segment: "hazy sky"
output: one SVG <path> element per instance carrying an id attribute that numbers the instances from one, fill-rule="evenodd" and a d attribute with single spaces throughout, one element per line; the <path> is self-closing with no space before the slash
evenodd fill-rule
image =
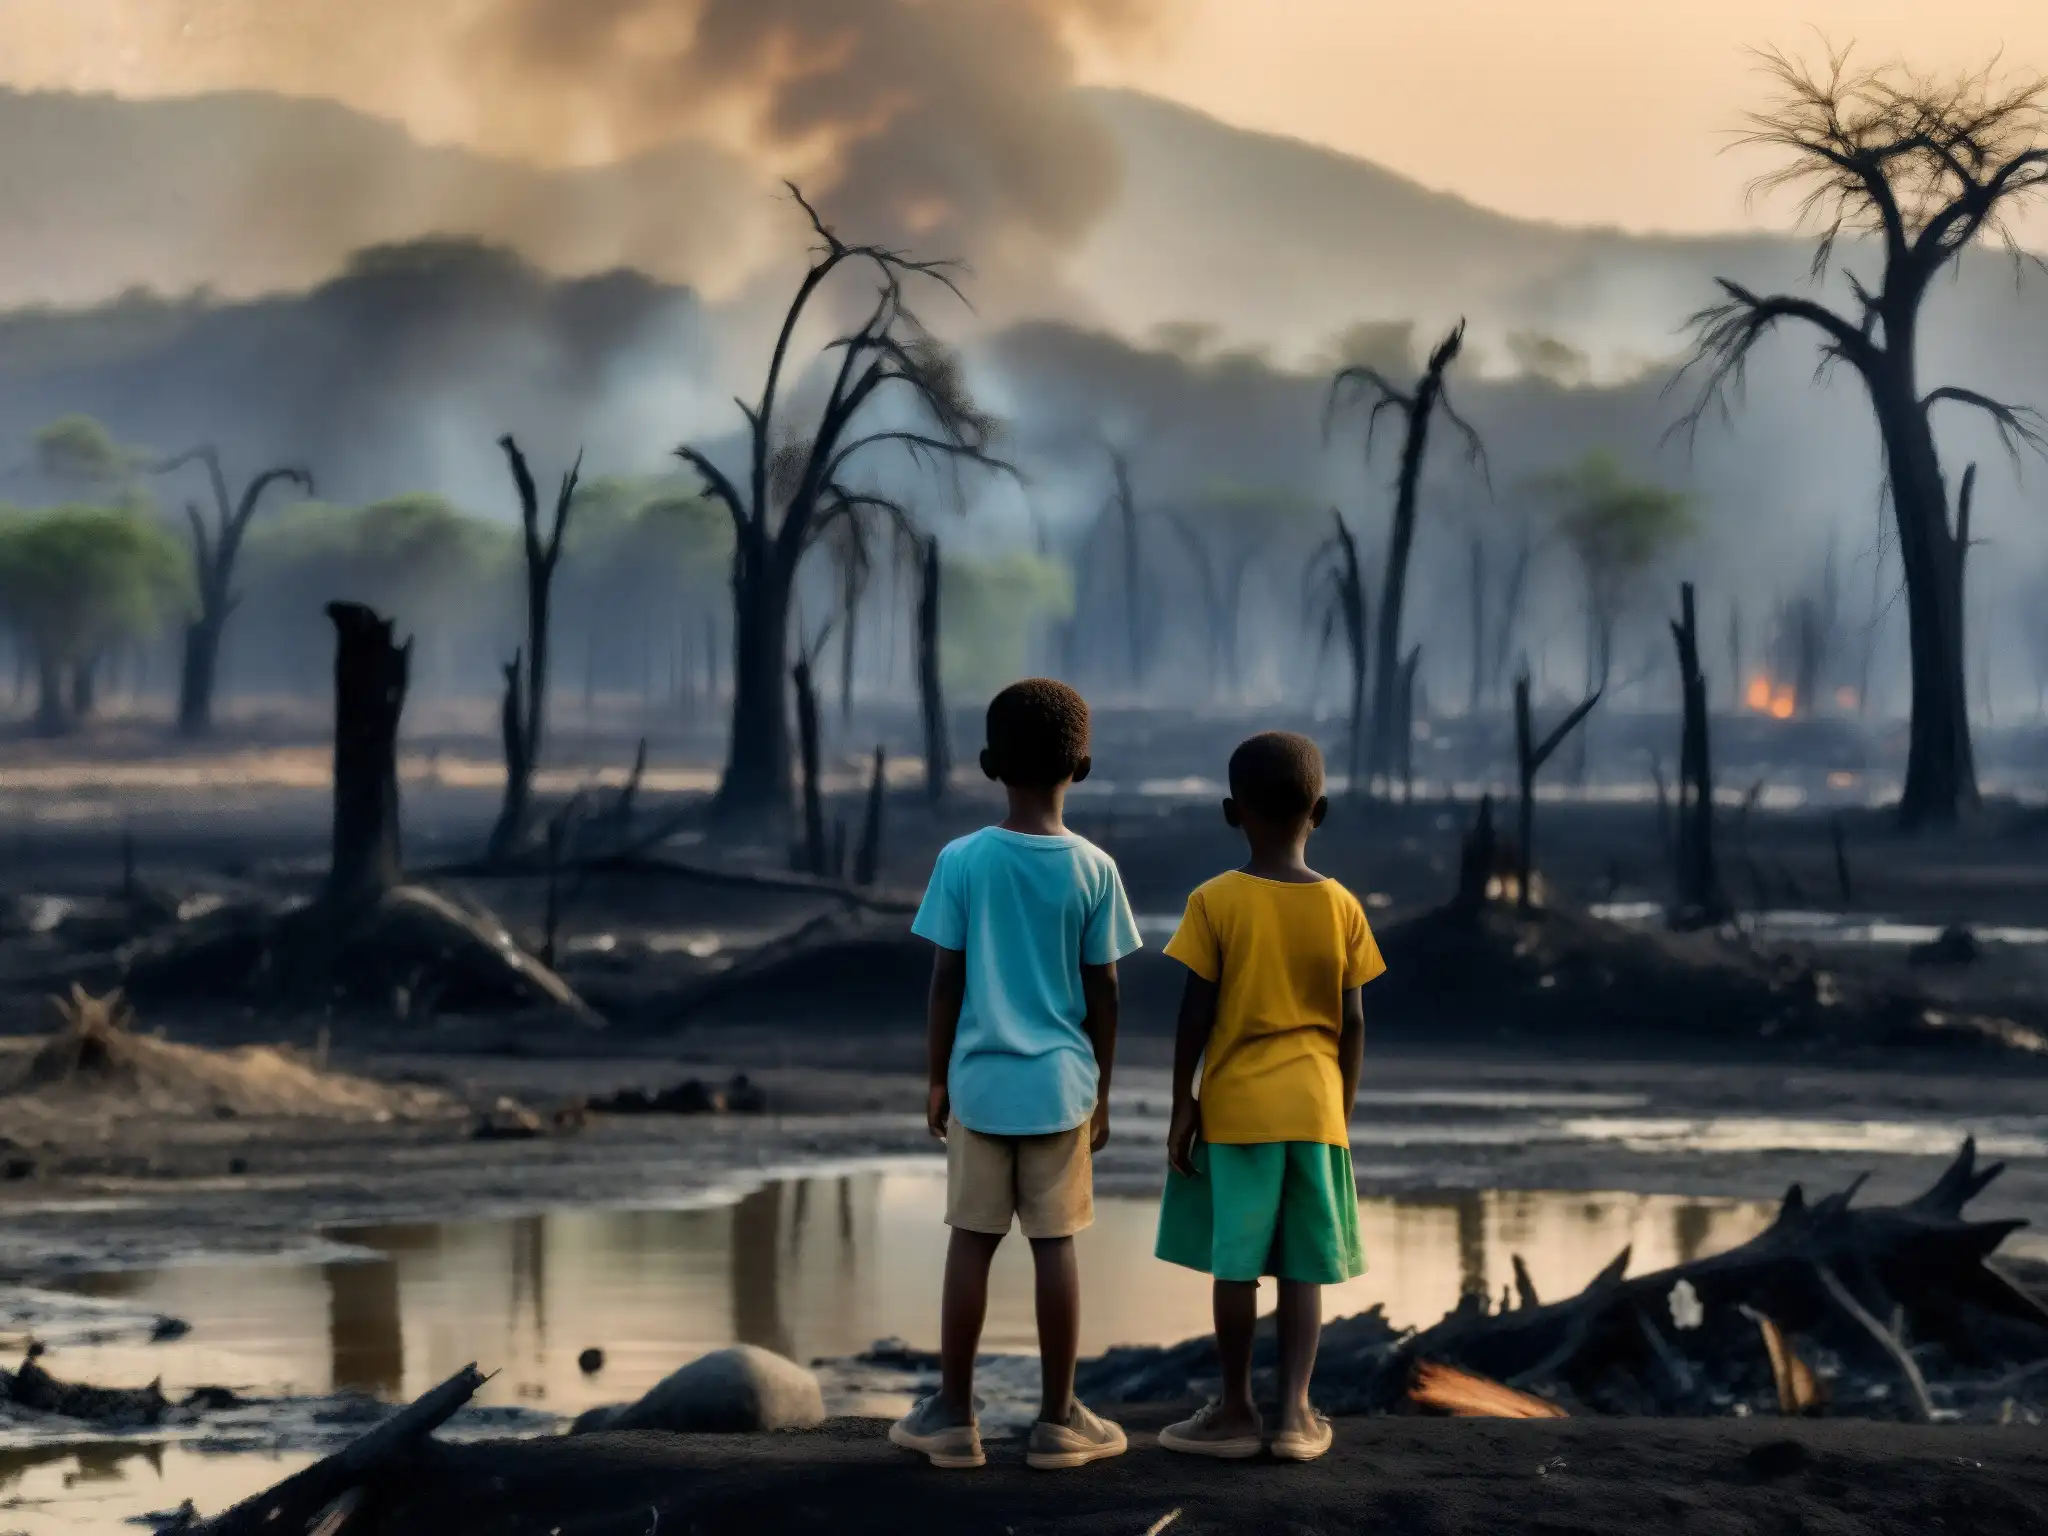
<path id="1" fill-rule="evenodd" d="M 1783 221 L 1782 211 L 1744 209 L 1744 188 L 1758 163 L 1723 147 L 1765 89 L 1748 49 L 1765 44 L 1818 57 L 1823 35 L 1873 62 L 1902 56 L 1924 70 L 1978 67 L 2000 52 L 2015 70 L 2048 74 L 2048 0 L 1976 0 L 1959 6 L 1919 0 L 1418 0 L 1172 0 L 1172 16 L 1140 47 L 1123 44 L 1118 55 L 1090 54 L 1090 75 L 1181 99 L 1233 122 L 1320 141 L 1498 209 L 1526 216 L 1645 229 L 1698 231 Z M 2029 231 L 2048 233 L 2038 216 Z"/>
<path id="2" fill-rule="evenodd" d="M 1975 0 L 1964 6 L 1917 0 L 1403 0 L 1005 0 L 1010 5 L 1120 15 L 1151 11 L 1151 25 L 1083 45 L 1083 76 L 1175 97 L 1233 122 L 1317 140 L 1512 214 L 1648 230 L 1696 231 L 1785 222 L 1783 209 L 1746 210 L 1742 191 L 1757 162 L 1720 149 L 1765 88 L 1745 47 L 1768 44 L 1814 54 L 1821 38 L 1857 41 L 1864 58 L 1903 56 L 1928 70 L 1980 65 L 2000 50 L 2014 69 L 2048 72 L 2048 0 Z M 538 0 L 431 0 L 373 8 L 342 0 L 0 0 L 0 81 L 126 91 L 185 90 L 236 84 L 328 92 L 406 120 L 427 138 L 473 137 L 452 114 L 446 71 L 476 68 L 474 53 L 442 57 L 354 19 L 375 10 L 446 38 L 461 16 Z M 245 45 L 296 33 L 304 42 L 256 68 Z M 2027 220 L 2029 243 L 2048 244 L 2048 212 Z M 991 0 L 926 0 L 936 7 L 979 5 Z"/>

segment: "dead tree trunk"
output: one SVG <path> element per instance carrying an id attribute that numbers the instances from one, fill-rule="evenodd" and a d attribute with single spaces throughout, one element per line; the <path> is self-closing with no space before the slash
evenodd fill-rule
<path id="1" fill-rule="evenodd" d="M 1311 566 L 1312 585 L 1320 580 L 1324 648 L 1334 633 L 1341 630 L 1350 664 L 1349 723 L 1347 742 L 1347 793 L 1358 797 L 1367 792 L 1367 776 L 1364 770 L 1365 696 L 1369 646 L 1366 582 L 1355 538 L 1339 511 L 1332 509 L 1335 531 L 1318 552 Z"/>
<path id="2" fill-rule="evenodd" d="M 861 886 L 872 886 L 878 880 L 883 837 L 886 794 L 886 749 L 878 744 L 875 752 L 863 826 L 854 866 L 854 884 Z"/>
<path id="3" fill-rule="evenodd" d="M 1398 698 L 1400 734 L 1397 745 L 1397 765 L 1403 786 L 1403 802 L 1412 801 L 1414 783 L 1413 750 L 1417 701 L 1417 684 L 1422 648 L 1417 644 L 1404 660 L 1400 673 Z"/>
<path id="4" fill-rule="evenodd" d="M 923 540 L 917 631 L 919 684 L 923 730 L 927 797 L 934 805 L 945 797 L 951 771 L 951 749 L 940 664 L 942 562 L 936 537 Z"/>
<path id="5" fill-rule="evenodd" d="M 1514 699 L 1519 797 L 1517 848 L 1517 909 L 1525 914 L 1535 911 L 1532 887 L 1534 871 L 1533 848 L 1534 784 L 1539 771 L 1568 736 L 1583 722 L 1601 698 L 1597 690 L 1575 707 L 1559 725 L 1538 744 L 1534 738 L 1530 707 L 1530 680 L 1525 672 L 1516 682 Z"/>
<path id="6" fill-rule="evenodd" d="M 1679 660 L 1683 707 L 1676 857 L 1676 908 L 1671 917 L 1675 926 L 1704 927 L 1717 925 L 1728 916 L 1728 906 L 1720 884 L 1713 840 L 1714 797 L 1706 684 L 1700 664 L 1694 588 L 1690 582 L 1681 585 L 1681 619 L 1671 625 Z"/>
<path id="7" fill-rule="evenodd" d="M 219 454 L 213 447 L 204 445 L 153 467 L 156 473 L 168 473 L 188 463 L 199 462 L 207 469 L 216 509 L 216 526 L 209 531 L 197 506 L 187 503 L 186 511 L 191 530 L 199 612 L 185 630 L 177 724 L 180 734 L 194 738 L 209 733 L 220 649 L 228 619 L 241 598 L 234 588 L 234 571 L 246 531 L 270 486 L 284 481 L 296 485 L 308 498 L 316 493 L 310 470 L 284 466 L 267 470 L 249 482 L 238 503 L 232 500 Z"/>
<path id="8" fill-rule="evenodd" d="M 401 872 L 400 809 L 396 740 L 409 681 L 411 642 L 395 644 L 392 624 L 358 603 L 330 603 L 326 611 L 337 632 L 332 847 L 326 897 L 329 906 L 346 912 L 366 909 L 399 883 Z"/>
<path id="9" fill-rule="evenodd" d="M 504 801 L 489 841 L 487 857 L 495 863 L 510 856 L 525 834 L 529 813 L 532 777 L 542 748 L 548 675 L 552 584 L 580 475 L 581 457 L 560 482 L 550 534 L 543 541 L 539 521 L 538 491 L 525 457 L 510 434 L 500 439 L 520 501 L 526 584 L 527 642 L 524 651 L 526 670 L 522 680 L 519 651 L 505 670 L 506 688 L 501 714 L 507 777 Z"/>
<path id="10" fill-rule="evenodd" d="M 89 657 L 74 664 L 70 676 L 71 714 L 75 721 L 91 720 L 96 710 L 98 657 Z"/>
<path id="11" fill-rule="evenodd" d="M 65 691 L 65 678 L 63 668 L 51 655 L 39 649 L 36 659 L 38 692 L 35 722 L 37 734 L 46 738 L 67 735 L 74 726 Z"/>
<path id="12" fill-rule="evenodd" d="M 821 878 L 829 874 L 820 780 L 820 734 L 817 700 L 808 658 L 800 658 L 792 669 L 797 714 L 804 837 L 802 859 L 805 871 Z"/>
<path id="13" fill-rule="evenodd" d="M 1128 459 L 1121 451 L 1112 450 L 1111 455 L 1115 485 L 1114 502 L 1119 523 L 1130 680 L 1135 688 L 1143 688 L 1148 668 L 1146 621 L 1143 602 L 1143 577 L 1140 530 Z"/>
<path id="14" fill-rule="evenodd" d="M 1471 657 L 1467 707 L 1467 715 L 1476 717 L 1481 709 L 1485 685 L 1486 638 L 1485 631 L 1486 591 L 1486 568 L 1484 544 L 1479 536 L 1473 535 L 1469 545 L 1469 584 Z"/>
<path id="15" fill-rule="evenodd" d="M 1470 459 L 1483 464 L 1481 441 L 1445 398 L 1445 374 L 1462 350 L 1465 328 L 1463 320 L 1435 347 L 1413 392 L 1400 390 L 1369 367 L 1344 368 L 1333 381 L 1325 425 L 1348 383 L 1376 395 L 1368 419 L 1366 451 L 1370 452 L 1373 426 L 1382 411 L 1393 409 L 1405 420 L 1405 433 L 1396 484 L 1396 503 L 1377 621 L 1370 749 L 1366 765 L 1366 779 L 1392 775 L 1395 765 L 1402 618 L 1406 584 L 1417 521 L 1419 485 L 1432 419 L 1440 408 L 1466 437 Z"/>

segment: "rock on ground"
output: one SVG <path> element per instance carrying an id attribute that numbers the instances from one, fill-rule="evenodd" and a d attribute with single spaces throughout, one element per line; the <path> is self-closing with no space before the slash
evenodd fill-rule
<path id="1" fill-rule="evenodd" d="M 572 1434 L 599 1430 L 658 1430 L 679 1433 L 745 1433 L 815 1427 L 825 1419 L 822 1392 L 815 1374 L 782 1356 L 756 1346 L 741 1345 L 708 1353 L 665 1378 L 634 1404 L 588 1411 L 573 1424 Z"/>

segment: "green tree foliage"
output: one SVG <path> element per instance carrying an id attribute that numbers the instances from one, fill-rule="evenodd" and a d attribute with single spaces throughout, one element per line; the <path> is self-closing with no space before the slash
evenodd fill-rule
<path id="1" fill-rule="evenodd" d="M 1533 488 L 1553 501 L 1556 531 L 1577 562 L 1585 587 L 1589 621 L 1588 690 L 1605 689 L 1611 676 L 1615 630 L 1638 595 L 1644 577 L 1671 547 L 1693 534 L 1696 526 L 1688 499 L 1683 493 L 1631 478 L 1608 451 L 1594 450 L 1572 466 L 1535 478 Z"/>
<path id="2" fill-rule="evenodd" d="M 1033 553 L 1013 552 L 985 558 L 947 555 L 944 566 L 940 645 L 941 663 L 949 696 L 963 700 L 986 696 L 1040 666 L 1036 645 L 1045 625 L 1069 616 L 1073 610 L 1073 584 L 1066 567 Z"/>
<path id="3" fill-rule="evenodd" d="M 39 679 L 39 720 L 46 730 L 63 730 L 71 723 L 72 703 L 90 700 L 92 668 L 111 646 L 153 634 L 191 604 L 190 568 L 185 550 L 165 525 L 130 509 L 63 505 L 45 511 L 0 513 L 0 612 L 16 643 L 34 655 Z"/>
<path id="4" fill-rule="evenodd" d="M 50 481 L 76 491 L 103 492 L 131 487 L 147 455 L 121 445 L 104 425 L 90 416 L 74 414 L 59 419 L 38 430 L 33 439 L 33 459 L 39 471 Z"/>

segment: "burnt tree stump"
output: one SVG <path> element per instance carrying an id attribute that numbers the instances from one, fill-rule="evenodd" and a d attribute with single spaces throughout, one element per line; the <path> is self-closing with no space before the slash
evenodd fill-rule
<path id="1" fill-rule="evenodd" d="M 352 911 L 369 907 L 398 884 L 401 876 L 400 805 L 397 766 L 397 734 L 409 683 L 410 642 L 395 644 L 393 624 L 359 603 L 334 602 L 326 610 L 337 632 L 332 847 L 325 899 L 331 907 Z"/>

